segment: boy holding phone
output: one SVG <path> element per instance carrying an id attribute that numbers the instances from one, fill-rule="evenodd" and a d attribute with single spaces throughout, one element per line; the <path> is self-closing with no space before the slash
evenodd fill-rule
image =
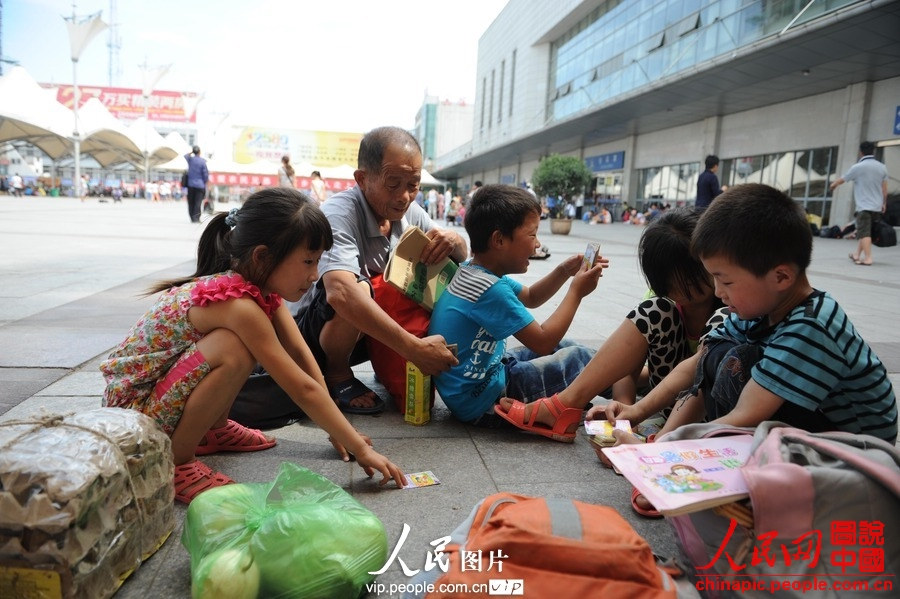
<path id="1" fill-rule="evenodd" d="M 457 344 L 459 364 L 433 378 L 444 402 L 458 420 L 495 428 L 506 420 L 523 429 L 559 440 L 572 442 L 583 410 L 567 408 L 553 402 L 552 396 L 566 387 L 590 360 L 595 351 L 563 339 L 581 300 L 595 289 L 608 260 L 595 257 L 589 268 L 584 263 L 584 255 L 578 254 L 568 258 L 529 288 L 513 280 L 507 275 L 527 272 L 530 254 L 539 246 L 537 231 L 540 220 L 540 206 L 526 190 L 508 185 L 488 185 L 481 188 L 472 200 L 464 222 L 474 258 L 462 264 L 436 305 L 431 318 L 429 334 L 441 334 L 449 344 Z M 496 404 L 505 395 L 526 402 L 540 401 L 546 409 L 559 416 L 553 428 L 525 421 L 523 415 L 493 410 Z M 527 309 L 541 306 L 554 295 L 570 277 L 574 277 L 560 305 L 544 323 L 538 323 Z M 506 351 L 506 340 L 512 335 L 525 346 Z"/>

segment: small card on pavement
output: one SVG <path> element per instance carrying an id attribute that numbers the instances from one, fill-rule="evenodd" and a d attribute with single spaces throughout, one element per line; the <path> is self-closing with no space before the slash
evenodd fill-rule
<path id="1" fill-rule="evenodd" d="M 406 475 L 407 484 L 402 488 L 407 489 L 437 485 L 441 483 L 430 470 Z"/>

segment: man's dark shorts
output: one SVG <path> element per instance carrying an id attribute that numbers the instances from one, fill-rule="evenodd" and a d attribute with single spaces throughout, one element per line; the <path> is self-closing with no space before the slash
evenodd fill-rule
<path id="1" fill-rule="evenodd" d="M 319 340 L 322 329 L 326 323 L 334 318 L 335 310 L 327 301 L 323 280 L 320 278 L 314 287 L 308 293 L 313 294 L 311 301 L 306 307 L 297 314 L 296 319 L 300 331 L 323 373 L 326 367 L 326 357 Z M 351 354 L 350 365 L 356 365 L 368 361 L 365 338 L 361 338 Z M 374 294 L 371 289 L 371 283 L 365 276 L 357 275 L 357 281 L 367 281 L 370 287 L 370 293 Z"/>
<path id="2" fill-rule="evenodd" d="M 859 210 L 856 215 L 857 238 L 861 239 L 872 236 L 872 232 L 873 226 L 879 222 L 881 217 L 881 213 L 877 211 Z"/>

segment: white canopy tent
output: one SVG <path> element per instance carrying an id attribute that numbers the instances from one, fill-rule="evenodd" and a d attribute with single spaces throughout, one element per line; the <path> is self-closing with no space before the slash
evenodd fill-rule
<path id="1" fill-rule="evenodd" d="M 23 67 L 13 67 L 7 74 L 0 78 L 0 142 L 24 141 L 33 145 L 55 160 L 72 153 L 71 133 L 74 129 L 74 117 L 71 111 L 50 97 L 28 74 Z"/>
<path id="2" fill-rule="evenodd" d="M 320 167 L 322 168 L 311 167 L 311 170 L 305 173 L 304 176 L 309 176 L 312 170 L 319 170 L 324 179 L 330 179 L 353 180 L 356 167 L 345 164 L 335 167 Z"/>
<path id="3" fill-rule="evenodd" d="M 167 145 L 165 141 L 156 130 L 149 124 L 147 120 L 142 117 L 134 121 L 128 128 L 131 137 L 141 149 L 145 147 L 149 155 L 149 163 L 151 167 L 155 167 L 166 162 L 170 161 L 179 155 L 177 150 Z"/>
<path id="4" fill-rule="evenodd" d="M 73 112 L 57 101 L 53 95 L 38 84 L 23 67 L 15 66 L 0 78 L 0 142 L 24 141 L 39 148 L 54 161 L 72 155 L 74 145 L 71 138 L 75 125 Z M 117 120 L 98 99 L 90 99 L 79 111 L 79 123 L 82 134 L 81 153 L 92 157 L 104 167 L 123 163 L 142 164 L 145 139 L 152 167 L 178 156 L 178 149 L 172 147 L 141 118 L 129 127 Z"/>
<path id="5" fill-rule="evenodd" d="M 425 186 L 444 186 L 446 183 L 433 177 L 427 170 L 423 168 L 421 174 L 420 185 Z"/>
<path id="6" fill-rule="evenodd" d="M 81 108 L 79 113 L 84 139 L 81 144 L 81 152 L 91 156 L 103 167 L 122 162 L 127 162 L 137 165 L 141 164 L 143 159 L 141 150 L 125 125 L 115 118 L 97 98 L 91 98 Z"/>
<path id="7" fill-rule="evenodd" d="M 182 156 L 191 151 L 191 147 L 178 132 L 173 131 L 165 136 L 164 141 L 168 146 L 172 148 L 177 152 L 177 156 Z"/>

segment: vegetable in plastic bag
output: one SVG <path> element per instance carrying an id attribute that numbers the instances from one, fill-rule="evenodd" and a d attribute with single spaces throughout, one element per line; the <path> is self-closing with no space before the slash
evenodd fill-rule
<path id="1" fill-rule="evenodd" d="M 254 599 L 258 596 L 260 584 L 260 573 L 259 568 L 250 553 L 249 547 L 241 549 L 226 549 L 211 553 L 202 559 L 192 580 L 192 599 Z"/>
<path id="2" fill-rule="evenodd" d="M 225 550 L 247 551 L 253 565 L 259 570 L 260 597 L 358 597 L 366 584 L 375 578 L 367 572 L 379 570 L 387 558 L 387 539 L 383 524 L 375 515 L 337 485 L 315 473 L 291 463 L 283 463 L 275 480 L 271 483 L 226 485 L 203 492 L 192 501 L 188 509 L 182 540 L 192 559 L 192 583 L 200 590 L 205 590 L 210 583 L 211 571 L 203 558 Z M 248 581 L 239 580 L 242 589 L 249 589 Z"/>

